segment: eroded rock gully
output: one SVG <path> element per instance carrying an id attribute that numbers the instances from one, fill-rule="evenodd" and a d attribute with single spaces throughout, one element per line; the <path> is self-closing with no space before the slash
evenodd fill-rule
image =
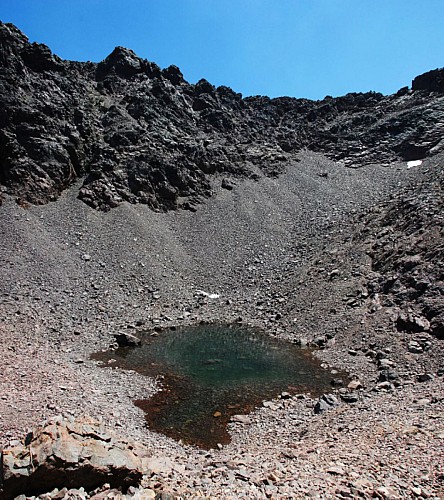
<path id="1" fill-rule="evenodd" d="M 62 61 L 43 45 L 31 44 L 13 25 L 0 24 L 0 180 L 3 204 L 0 208 L 0 323 L 2 371 L 0 382 L 0 441 L 7 451 L 19 445 L 40 421 L 55 418 L 63 426 L 86 414 L 145 449 L 151 458 L 136 486 L 123 493 L 107 488 L 52 491 L 52 498 L 103 498 L 107 496 L 210 498 L 441 498 L 443 494 L 443 266 L 442 180 L 443 176 L 443 70 L 435 70 L 415 78 L 411 87 L 387 97 L 371 92 L 315 101 L 288 98 L 242 97 L 226 87 L 215 87 L 203 80 L 194 85 L 185 82 L 177 67 L 162 69 L 121 47 L 99 64 Z M 351 379 L 339 381 L 332 372 L 332 394 L 320 405 L 308 395 L 276 399 L 229 426 L 233 442 L 219 450 L 204 451 L 185 446 L 145 429 L 143 414 L 131 402 L 158 391 L 159 381 L 111 368 L 101 369 L 89 358 L 92 352 L 110 347 L 117 334 L 204 321 L 241 322 L 295 342 L 317 344 L 322 362 L 348 371 Z M 409 168 L 408 160 L 422 160 L 422 164 Z"/>

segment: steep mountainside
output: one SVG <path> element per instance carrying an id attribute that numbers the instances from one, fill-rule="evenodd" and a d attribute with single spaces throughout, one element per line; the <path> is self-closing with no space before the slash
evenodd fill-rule
<path id="1" fill-rule="evenodd" d="M 401 311 L 396 319 L 396 326 L 398 330 L 412 333 L 429 332 L 444 340 L 444 225 L 443 206 L 444 172 L 441 167 L 443 158 L 439 158 L 416 186 L 396 196 L 385 210 L 380 210 L 378 214 L 366 220 L 366 232 L 373 269 L 377 278 L 376 282 L 371 283 L 372 294 L 380 294 L 384 297 L 383 304 L 387 306 L 400 306 Z"/>
<path id="2" fill-rule="evenodd" d="M 0 24 L 0 182 L 5 192 L 32 203 L 44 203 L 57 198 L 63 190 L 79 178 L 85 178 L 78 196 L 92 207 L 107 210 L 124 201 L 147 204 L 154 209 L 192 208 L 201 198 L 211 196 L 215 178 L 230 189 L 230 177 L 275 176 L 296 161 L 296 153 L 305 149 L 320 152 L 351 167 L 375 163 L 388 163 L 400 158 L 408 160 L 423 158 L 444 149 L 444 97 L 443 70 L 432 71 L 414 79 L 411 91 L 406 87 L 390 97 L 373 92 L 312 101 L 306 99 L 254 97 L 245 98 L 224 86 L 216 88 L 204 79 L 193 85 L 186 82 L 178 68 L 174 66 L 162 70 L 155 64 L 140 58 L 130 50 L 118 47 L 100 64 L 63 61 L 42 44 L 30 44 L 25 36 L 12 24 Z"/>

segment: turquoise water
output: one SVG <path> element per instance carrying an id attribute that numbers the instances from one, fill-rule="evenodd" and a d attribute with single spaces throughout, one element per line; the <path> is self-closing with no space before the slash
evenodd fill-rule
<path id="1" fill-rule="evenodd" d="M 209 448 L 229 442 L 229 435 L 225 427 L 233 415 L 247 413 L 264 400 L 275 398 L 283 391 L 294 393 L 303 392 L 320 393 L 329 389 L 331 378 L 329 372 L 321 368 L 319 361 L 312 357 L 310 351 L 302 349 L 293 344 L 278 340 L 258 330 L 239 326 L 199 325 L 143 335 L 141 347 L 121 348 L 94 357 L 106 361 L 112 358 L 118 361 L 113 365 L 125 369 L 132 369 L 142 374 L 152 376 L 163 375 L 163 390 L 148 400 L 139 400 L 134 403 L 145 411 L 147 423 L 151 429 L 187 443 Z"/>

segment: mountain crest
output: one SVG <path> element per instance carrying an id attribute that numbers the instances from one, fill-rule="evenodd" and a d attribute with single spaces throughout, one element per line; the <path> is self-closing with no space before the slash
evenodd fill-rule
<path id="1" fill-rule="evenodd" d="M 192 210 L 204 199 L 212 195 L 214 183 L 231 178 L 275 177 L 297 165 L 301 151 L 308 150 L 321 153 L 346 167 L 357 168 L 370 164 L 388 164 L 401 160 L 417 160 L 444 151 L 444 103 L 443 70 L 435 70 L 415 78 L 412 91 L 407 88 L 388 97 L 374 92 L 352 93 L 336 98 L 328 97 L 321 101 L 290 98 L 243 97 L 227 87 L 216 87 L 203 78 L 194 85 L 186 82 L 177 65 L 162 70 L 155 64 L 139 57 L 130 49 L 118 46 L 100 63 L 78 63 L 62 60 L 43 44 L 32 43 L 13 25 L 0 23 L 0 185 L 4 192 L 34 203 L 45 203 L 58 197 L 62 191 L 79 178 L 84 180 L 78 196 L 94 209 L 108 210 L 122 202 L 143 203 L 156 210 L 184 208 Z"/>

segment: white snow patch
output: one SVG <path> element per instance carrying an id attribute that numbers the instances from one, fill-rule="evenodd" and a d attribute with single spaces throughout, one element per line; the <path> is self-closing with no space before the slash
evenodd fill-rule
<path id="1" fill-rule="evenodd" d="M 202 290 L 196 290 L 196 294 L 203 296 L 205 296 L 211 299 L 216 299 L 220 298 L 220 295 L 215 293 L 209 293 Z"/>
<path id="2" fill-rule="evenodd" d="M 407 162 L 407 168 L 410 169 L 410 168 L 420 166 L 422 164 L 422 160 L 412 160 Z"/>

